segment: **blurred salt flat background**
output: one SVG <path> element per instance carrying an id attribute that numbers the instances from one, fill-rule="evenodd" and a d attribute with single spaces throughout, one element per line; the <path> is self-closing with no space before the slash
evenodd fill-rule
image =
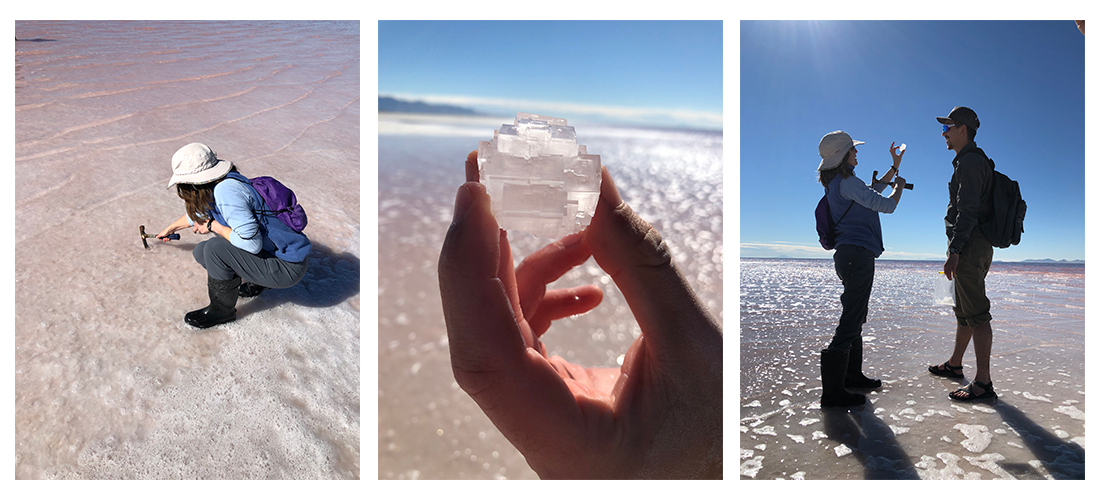
<path id="1" fill-rule="evenodd" d="M 378 326 L 379 332 L 378 479 L 537 479 L 523 458 L 455 382 L 451 370 L 436 271 L 439 253 L 452 216 L 455 193 L 464 181 L 464 158 L 504 123 L 511 124 L 515 117 L 452 116 L 379 113 L 379 255 Z M 625 201 L 660 232 L 672 250 L 674 260 L 716 319 L 722 321 L 723 266 L 722 231 L 722 133 L 612 127 L 568 120 L 577 130 L 577 139 L 609 169 Z M 580 316 L 558 320 L 542 338 L 551 354 L 591 366 L 620 366 L 622 356 L 640 331 L 624 299 L 609 277 L 591 259 L 550 286 L 557 288 L 596 283 L 606 292 L 603 302 L 594 310 Z M 508 232 L 516 265 L 525 256 L 551 242 L 517 231 Z"/>
<path id="2" fill-rule="evenodd" d="M 947 361 L 954 344 L 955 318 L 951 307 L 933 305 L 934 285 L 943 262 L 877 261 L 869 316 L 864 328 L 864 374 L 883 379 L 882 389 L 867 393 L 870 403 L 849 413 L 842 410 L 821 411 L 820 352 L 831 338 L 839 319 L 842 287 L 831 260 L 740 259 L 740 400 L 740 478 L 749 479 L 1085 479 L 1085 265 L 1073 264 L 994 262 L 986 281 L 993 319 L 992 379 L 999 398 L 995 404 L 953 402 L 947 394 L 975 376 L 975 361 L 972 344 L 963 359 L 965 382 L 930 375 L 926 366 Z"/>
<path id="3" fill-rule="evenodd" d="M 349 479 L 360 477 L 360 364 L 359 22 L 16 22 L 15 87 L 14 368 L 15 478 L 146 479 L 192 478 L 215 479 Z M 306 233 L 313 242 L 308 274 L 297 286 L 238 301 L 238 321 L 200 332 L 183 324 L 184 313 L 207 305 L 205 272 L 190 254 L 202 237 L 185 231 L 179 242 L 140 244 L 138 225 L 155 234 L 183 214 L 183 203 L 167 185 L 173 151 L 190 142 L 205 142 L 247 176 L 272 175 L 292 188 L 310 215 Z"/>

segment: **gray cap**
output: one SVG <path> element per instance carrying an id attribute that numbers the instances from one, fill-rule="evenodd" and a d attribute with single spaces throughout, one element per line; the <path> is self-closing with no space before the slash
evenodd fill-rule
<path id="1" fill-rule="evenodd" d="M 980 127 L 980 122 L 975 112 L 969 108 L 960 106 L 957 106 L 951 111 L 947 117 L 937 117 L 937 119 L 941 124 L 945 124 L 949 120 L 966 126 L 971 130 L 976 130 Z"/>

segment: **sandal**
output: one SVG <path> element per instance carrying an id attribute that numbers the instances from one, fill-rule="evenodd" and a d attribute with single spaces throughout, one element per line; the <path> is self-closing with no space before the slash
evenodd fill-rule
<path id="1" fill-rule="evenodd" d="M 965 378 L 962 372 L 963 368 L 963 365 L 955 366 L 951 365 L 947 362 L 945 362 L 941 365 L 929 366 L 928 371 L 934 375 L 950 378 Z"/>
<path id="2" fill-rule="evenodd" d="M 968 385 L 949 393 L 949 397 L 954 400 L 967 402 L 988 399 L 997 399 L 998 395 L 994 392 L 992 382 L 985 384 L 977 381 L 973 381 Z M 984 391 L 982 394 L 975 396 L 973 390 L 974 385 Z"/>

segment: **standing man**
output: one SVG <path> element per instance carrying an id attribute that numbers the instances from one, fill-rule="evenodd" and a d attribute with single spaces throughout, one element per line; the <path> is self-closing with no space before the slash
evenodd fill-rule
<path id="1" fill-rule="evenodd" d="M 948 243 L 948 256 L 943 268 L 948 279 L 954 281 L 956 303 L 954 310 L 957 321 L 956 339 L 953 352 L 948 362 L 927 368 L 933 375 L 963 379 L 962 357 L 973 338 L 977 364 L 975 377 L 971 383 L 948 394 L 953 400 L 970 401 L 997 398 L 991 379 L 989 366 L 992 340 L 990 302 L 985 293 L 985 278 L 993 258 L 993 247 L 979 229 L 979 223 L 991 218 L 992 170 L 983 151 L 975 145 L 974 139 L 980 123 L 975 112 L 966 107 L 955 107 L 947 117 L 938 117 L 948 149 L 957 152 L 953 161 L 954 171 L 949 183 L 949 203 L 945 220 Z"/>

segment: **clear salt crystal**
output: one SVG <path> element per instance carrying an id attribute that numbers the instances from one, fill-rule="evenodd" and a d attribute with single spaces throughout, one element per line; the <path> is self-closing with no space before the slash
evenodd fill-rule
<path id="1" fill-rule="evenodd" d="M 903 143 L 899 148 L 898 150 L 898 154 L 899 154 L 903 153 L 906 149 L 906 144 Z"/>
<path id="2" fill-rule="evenodd" d="M 578 145 L 575 130 L 563 119 L 520 112 L 513 124 L 503 124 L 491 141 L 479 141 L 478 162 L 480 181 L 486 188 L 491 200 L 491 209 L 501 228 L 508 230 L 519 230 L 544 238 L 556 239 L 583 230 L 591 221 L 599 196 L 601 175 L 599 155 L 588 155 L 584 145 Z"/>

